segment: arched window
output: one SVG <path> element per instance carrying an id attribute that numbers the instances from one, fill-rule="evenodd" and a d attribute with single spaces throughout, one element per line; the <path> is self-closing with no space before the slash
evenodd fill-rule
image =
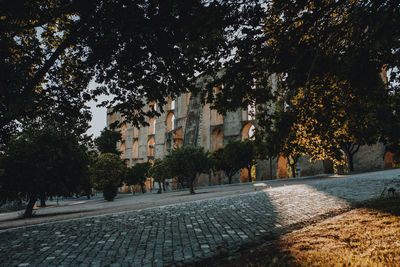
<path id="1" fill-rule="evenodd" d="M 133 127 L 133 138 L 138 138 L 139 136 L 139 129 L 137 127 Z"/>
<path id="2" fill-rule="evenodd" d="M 215 109 L 211 109 L 211 125 L 219 125 L 224 123 L 223 120 L 224 122 L 223 118 L 223 115 L 218 113 L 219 112 Z"/>
<path id="3" fill-rule="evenodd" d="M 153 137 L 152 137 L 148 140 L 147 153 L 148 157 L 154 157 L 154 146 L 155 142 Z"/>
<path id="4" fill-rule="evenodd" d="M 149 121 L 149 124 L 148 135 L 153 135 L 155 134 L 155 130 L 156 120 L 153 118 L 152 117 Z"/>
<path id="5" fill-rule="evenodd" d="M 254 140 L 255 138 L 255 134 L 254 136 L 255 132 L 255 127 L 256 126 L 252 125 L 249 130 L 248 134 L 249 138 L 250 139 Z"/>
<path id="6" fill-rule="evenodd" d="M 126 138 L 126 128 L 127 130 L 126 124 L 123 124 L 121 127 L 121 134 L 122 140 L 125 140 Z"/>
<path id="7" fill-rule="evenodd" d="M 223 146 L 223 134 L 221 130 L 222 129 L 217 128 L 213 130 L 211 137 L 211 151 L 213 151 Z"/>
<path id="8" fill-rule="evenodd" d="M 241 133 L 241 139 L 242 141 L 246 139 L 254 139 L 254 136 L 255 126 L 251 123 L 250 122 L 243 126 Z"/>
<path id="9" fill-rule="evenodd" d="M 175 148 L 182 147 L 183 145 L 183 140 L 182 135 L 183 137 L 183 132 L 182 128 L 178 128 L 180 129 L 177 129 L 177 131 L 175 131 L 173 138 L 173 145 Z"/>
<path id="10" fill-rule="evenodd" d="M 174 130 L 174 125 L 175 117 L 173 112 L 171 112 L 167 115 L 166 124 L 166 131 L 168 132 Z"/>
<path id="11" fill-rule="evenodd" d="M 137 159 L 139 157 L 138 152 L 138 141 L 134 141 L 133 146 L 132 153 L 132 157 L 133 159 Z"/>
<path id="12" fill-rule="evenodd" d="M 174 110 L 175 108 L 175 101 L 176 100 L 172 99 L 172 97 L 168 97 L 167 108 L 167 110 Z"/>

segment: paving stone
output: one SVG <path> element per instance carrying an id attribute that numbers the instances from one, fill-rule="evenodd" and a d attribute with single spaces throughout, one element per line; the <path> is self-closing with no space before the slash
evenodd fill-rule
<path id="1" fill-rule="evenodd" d="M 286 227 L 333 211 L 350 207 L 352 203 L 363 201 L 378 196 L 385 185 L 392 183 L 399 177 L 369 175 L 365 174 L 346 178 L 328 180 L 271 188 L 250 193 L 184 203 L 127 212 L 18 228 L 0 231 L 0 261 L 2 266 L 116 266 L 142 266 L 185 265 L 203 258 L 215 256 L 224 252 L 233 253 L 253 239 L 278 234 Z"/>

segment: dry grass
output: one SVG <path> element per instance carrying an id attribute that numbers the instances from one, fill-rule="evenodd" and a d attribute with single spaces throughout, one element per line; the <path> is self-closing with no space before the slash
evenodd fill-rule
<path id="1" fill-rule="evenodd" d="M 371 202 L 364 207 L 347 212 L 343 214 L 283 236 L 272 245 L 259 248 L 254 251 L 243 254 L 239 257 L 232 260 L 217 263 L 217 265 L 230 266 L 400 266 L 400 197 Z"/>

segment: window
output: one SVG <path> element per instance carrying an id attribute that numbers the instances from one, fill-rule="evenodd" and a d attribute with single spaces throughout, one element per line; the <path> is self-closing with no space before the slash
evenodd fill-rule
<path id="1" fill-rule="evenodd" d="M 154 157 L 154 143 L 155 145 L 154 138 L 152 137 L 148 140 L 147 153 L 148 157 Z"/>
<path id="2" fill-rule="evenodd" d="M 223 134 L 221 130 L 222 129 L 217 128 L 213 130 L 211 137 L 211 151 L 213 151 L 223 146 Z"/>
<path id="3" fill-rule="evenodd" d="M 166 123 L 166 131 L 168 132 L 174 130 L 174 124 L 175 118 L 174 113 L 170 112 L 167 116 Z"/>
<path id="4" fill-rule="evenodd" d="M 211 125 L 219 125 L 224 123 L 223 119 L 224 119 L 222 114 L 219 114 L 217 110 L 215 109 L 211 109 Z"/>
<path id="5" fill-rule="evenodd" d="M 138 141 L 135 141 L 133 144 L 133 148 L 132 157 L 133 159 L 137 159 L 139 157 L 138 152 Z"/>
<path id="6" fill-rule="evenodd" d="M 153 118 L 152 117 L 149 121 L 148 135 L 153 135 L 155 134 L 156 124 L 156 120 Z"/>
<path id="7" fill-rule="evenodd" d="M 254 139 L 254 135 L 255 127 L 252 123 L 248 122 L 242 129 L 241 134 L 241 139 L 242 141 L 246 139 Z"/>

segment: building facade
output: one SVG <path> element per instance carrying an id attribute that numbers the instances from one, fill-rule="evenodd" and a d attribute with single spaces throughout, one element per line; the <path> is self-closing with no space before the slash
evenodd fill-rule
<path id="1" fill-rule="evenodd" d="M 148 119 L 149 126 L 135 127 L 129 124 L 124 124 L 120 129 L 122 136 L 122 141 L 117 146 L 128 167 L 140 162 L 152 161 L 156 158 L 163 158 L 171 148 L 188 145 L 200 146 L 211 152 L 224 145 L 230 140 L 243 140 L 252 137 L 256 124 L 254 115 L 255 109 L 250 106 L 245 110 L 239 109 L 233 112 L 229 112 L 224 116 L 220 114 L 208 104 L 203 104 L 199 96 L 186 93 L 176 99 L 168 98 L 167 103 L 160 117 Z M 385 155 L 385 146 L 379 143 L 372 146 L 362 146 L 354 156 L 354 171 L 362 171 L 380 169 L 391 166 L 387 158 L 391 155 Z M 283 157 L 259 162 L 256 166 L 252 176 L 257 180 L 263 180 L 288 177 L 288 168 L 287 159 Z M 308 176 L 325 173 L 333 173 L 333 165 L 326 161 L 310 162 L 309 158 L 301 156 L 296 166 L 298 176 Z M 214 185 L 226 183 L 226 178 L 220 173 L 214 176 L 201 175 L 197 181 L 197 185 Z M 246 170 L 243 170 L 233 178 L 233 182 L 249 182 L 249 175 Z M 116 120 L 123 121 L 119 113 L 111 113 L 109 109 L 107 117 L 107 126 Z M 157 108 L 154 104 L 150 103 L 144 108 Z M 274 84 L 273 75 L 270 81 Z"/>

